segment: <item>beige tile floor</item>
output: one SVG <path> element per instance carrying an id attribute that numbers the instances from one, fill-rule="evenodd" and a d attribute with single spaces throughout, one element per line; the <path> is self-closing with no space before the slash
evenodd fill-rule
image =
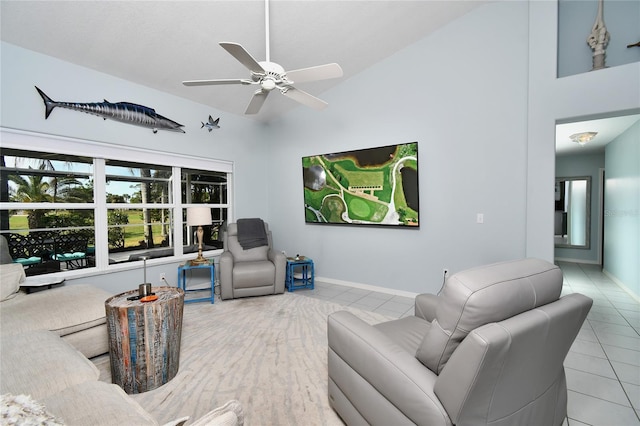
<path id="1" fill-rule="evenodd" d="M 568 389 L 568 425 L 640 426 L 640 304 L 602 273 L 600 266 L 559 262 L 564 275 L 563 294 L 578 292 L 591 297 L 595 302 L 565 361 Z M 396 317 L 401 317 L 413 314 L 413 298 L 404 297 L 316 281 L 314 290 L 296 290 L 297 293 Z"/>

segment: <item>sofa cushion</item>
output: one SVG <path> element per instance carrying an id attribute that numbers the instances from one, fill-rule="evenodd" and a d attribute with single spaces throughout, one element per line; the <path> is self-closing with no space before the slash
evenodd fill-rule
<path id="1" fill-rule="evenodd" d="M 4 301 L 14 296 L 19 289 L 21 284 L 26 278 L 25 272 L 23 267 L 21 264 L 13 263 L 8 264 L 0 264 L 0 301 Z"/>
<path id="2" fill-rule="evenodd" d="M 57 393 L 66 388 L 83 382 L 98 380 L 99 372 L 95 365 L 74 348 L 52 332 L 41 330 L 28 332 L 17 335 L 7 335 L 3 333 L 0 339 L 0 393 L 27 394 L 38 400 L 46 396 Z"/>
<path id="3" fill-rule="evenodd" d="M 539 259 L 524 259 L 515 261 L 503 262 L 463 271 L 452 276 L 447 280 L 440 294 L 436 315 L 431 327 L 423 339 L 416 353 L 416 357 L 426 366 L 438 375 L 453 352 L 462 340 L 474 329 L 485 324 L 504 320 L 525 311 L 557 300 L 562 290 L 562 273 L 557 266 Z"/>
<path id="4" fill-rule="evenodd" d="M 158 424 L 152 416 L 148 413 L 135 401 L 124 392 L 120 386 L 103 382 L 94 381 L 82 383 L 68 388 L 40 400 L 50 413 L 62 420 L 69 425 L 134 425 L 138 426 Z"/>
<path id="5" fill-rule="evenodd" d="M 0 320 L 3 334 L 10 334 L 21 333 L 26 331 L 43 329 L 52 331 L 61 336 L 83 330 L 106 323 L 104 301 L 112 295 L 97 287 L 86 285 L 69 285 L 30 294 L 19 293 L 15 298 L 3 302 L 0 311 Z"/>
<path id="6" fill-rule="evenodd" d="M 158 425 L 154 418 L 148 413 L 135 401 L 130 397 L 118 385 L 97 381 L 92 381 L 79 384 L 65 389 L 60 392 L 41 399 L 40 402 L 46 407 L 49 412 L 69 425 L 112 425 L 116 426 L 127 425 L 143 426 L 148 425 Z"/>
<path id="7" fill-rule="evenodd" d="M 9 248 L 7 240 L 5 236 L 0 234 L 0 264 L 9 264 L 13 263 L 13 261 Z"/>

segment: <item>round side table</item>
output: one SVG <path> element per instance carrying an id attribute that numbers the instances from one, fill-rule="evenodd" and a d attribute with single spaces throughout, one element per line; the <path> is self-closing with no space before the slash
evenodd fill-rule
<path id="1" fill-rule="evenodd" d="M 146 302 L 126 298 L 139 295 L 137 289 L 113 296 L 105 301 L 105 307 L 109 341 L 112 382 L 119 385 L 128 394 L 145 392 L 156 388 L 166 383 L 176 375 L 179 367 L 179 361 L 184 299 L 184 291 L 175 287 L 153 287 L 152 292 L 158 296 L 157 300 Z"/>

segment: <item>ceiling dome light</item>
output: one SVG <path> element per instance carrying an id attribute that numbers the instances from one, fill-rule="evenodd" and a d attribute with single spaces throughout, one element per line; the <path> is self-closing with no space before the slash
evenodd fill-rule
<path id="1" fill-rule="evenodd" d="M 574 142 L 575 142 L 583 146 L 587 143 L 591 141 L 597 134 L 597 132 L 582 132 L 580 133 L 572 134 L 572 135 L 568 137 Z"/>
<path id="2" fill-rule="evenodd" d="M 276 82 L 272 79 L 270 78 L 266 78 L 262 81 L 261 85 L 263 89 L 269 91 L 273 90 L 276 86 Z"/>

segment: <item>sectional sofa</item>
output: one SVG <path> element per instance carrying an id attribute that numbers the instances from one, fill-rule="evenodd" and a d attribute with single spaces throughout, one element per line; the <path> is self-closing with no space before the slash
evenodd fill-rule
<path id="1" fill-rule="evenodd" d="M 69 285 L 28 294 L 20 289 L 26 278 L 23 266 L 16 263 L 0 264 L 0 370 L 1 418 L 9 424 L 123 425 L 159 425 L 155 418 L 131 398 L 117 385 L 99 381 L 99 371 L 89 358 L 106 353 L 108 348 L 104 301 L 112 295 L 91 285 Z M 242 408 L 237 401 L 231 401 L 214 410 L 190 425 L 217 425 L 234 426 L 243 424 Z M 181 425 L 188 421 L 186 416 L 165 425 Z"/>

